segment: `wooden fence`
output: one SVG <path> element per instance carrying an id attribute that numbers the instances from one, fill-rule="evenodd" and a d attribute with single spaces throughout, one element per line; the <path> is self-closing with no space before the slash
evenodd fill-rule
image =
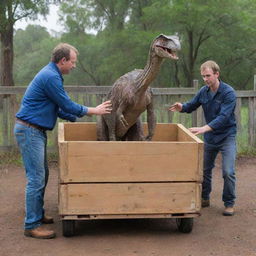
<path id="1" fill-rule="evenodd" d="M 204 124 L 204 120 L 201 107 L 198 110 L 191 114 L 179 113 L 178 112 L 172 113 L 168 111 L 168 107 L 173 103 L 177 101 L 184 102 L 190 99 L 198 90 L 198 81 L 195 79 L 193 88 L 152 88 L 154 96 L 155 108 L 158 123 L 180 123 L 186 126 L 184 127 L 200 126 Z M 246 91 L 237 91 L 237 102 L 236 115 L 238 126 L 238 151 L 247 151 L 256 148 L 256 74 L 254 77 L 254 89 Z M 12 151 L 17 149 L 16 143 L 13 133 L 13 127 L 15 120 L 15 114 L 19 107 L 23 95 L 26 88 L 17 86 L 13 87 L 8 87 L 0 86 L 0 152 Z M 110 86 L 65 86 L 65 89 L 73 101 L 89 106 L 95 106 L 102 102 L 103 98 L 109 90 Z M 57 124 L 55 128 L 52 132 L 48 132 L 48 146 L 49 150 L 57 151 Z M 96 116 L 91 117 L 86 116 L 78 120 L 81 122 L 96 122 Z M 146 116 L 144 112 L 141 119 L 146 122 Z"/>

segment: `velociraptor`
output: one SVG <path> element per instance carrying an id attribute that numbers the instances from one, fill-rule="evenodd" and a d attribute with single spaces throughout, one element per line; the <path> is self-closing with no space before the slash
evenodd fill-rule
<path id="1" fill-rule="evenodd" d="M 112 101 L 112 113 L 97 117 L 97 139 L 103 141 L 127 140 L 134 141 L 151 140 L 154 134 L 156 123 L 156 119 L 153 107 L 153 97 L 152 92 L 149 86 L 156 76 L 160 69 L 162 63 L 165 58 L 174 59 L 174 60 L 178 59 L 176 52 L 180 50 L 180 42 L 178 37 L 174 35 L 172 36 L 168 36 L 161 34 L 152 41 L 147 62 L 147 63 L 144 69 L 136 69 L 122 76 L 115 82 L 107 96 L 107 99 Z M 145 137 L 143 133 L 142 122 L 141 124 L 140 116 L 146 109 L 147 112 L 148 135 Z"/>

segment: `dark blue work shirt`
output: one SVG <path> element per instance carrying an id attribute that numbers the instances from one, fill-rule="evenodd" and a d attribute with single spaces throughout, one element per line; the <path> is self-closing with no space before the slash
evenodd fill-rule
<path id="1" fill-rule="evenodd" d="M 236 94 L 233 88 L 229 85 L 221 81 L 216 94 L 211 94 L 210 88 L 206 85 L 202 87 L 191 101 L 184 103 L 182 108 L 182 112 L 190 113 L 195 110 L 202 105 L 203 110 L 206 122 L 212 129 L 212 131 L 207 132 L 204 134 L 204 138 L 205 142 L 211 144 L 215 144 L 219 143 L 228 136 L 236 134 L 236 121 L 235 116 L 236 98 Z"/>
<path id="2" fill-rule="evenodd" d="M 87 107 L 76 103 L 72 101 L 65 91 L 63 85 L 63 78 L 61 73 L 55 62 L 51 62 L 43 68 L 34 78 L 29 85 L 26 90 L 19 110 L 16 115 L 16 117 L 28 122 L 29 123 L 38 125 L 46 129 L 51 130 L 54 128 L 57 118 L 58 117 L 71 121 L 76 121 L 76 117 L 81 117 L 87 114 L 88 110 Z"/>

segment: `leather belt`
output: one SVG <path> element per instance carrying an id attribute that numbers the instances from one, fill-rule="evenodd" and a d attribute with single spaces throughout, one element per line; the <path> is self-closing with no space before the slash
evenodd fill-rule
<path id="1" fill-rule="evenodd" d="M 16 122 L 26 126 L 29 127 L 31 127 L 41 131 L 44 132 L 46 131 L 46 129 L 40 126 L 33 124 L 27 122 L 18 118 L 16 118 Z"/>

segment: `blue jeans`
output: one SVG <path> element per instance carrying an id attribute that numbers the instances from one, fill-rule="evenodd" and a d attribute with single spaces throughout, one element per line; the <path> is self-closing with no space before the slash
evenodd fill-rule
<path id="1" fill-rule="evenodd" d="M 27 229 L 33 229 L 41 225 L 41 221 L 44 215 L 44 195 L 46 186 L 48 181 L 49 171 L 47 163 L 46 151 L 47 139 L 46 132 L 41 131 L 31 127 L 28 127 L 18 123 L 16 123 L 14 129 L 14 133 L 22 156 L 23 162 L 25 168 L 27 181 L 26 188 L 26 212 L 24 228 Z"/>
<path id="2" fill-rule="evenodd" d="M 225 207 L 231 207 L 234 205 L 236 196 L 235 193 L 235 185 L 236 181 L 235 172 L 236 147 L 236 140 L 234 135 L 228 137 L 223 141 L 217 145 L 209 144 L 205 143 L 204 148 L 204 166 L 203 175 L 202 194 L 202 198 L 207 200 L 210 199 L 210 194 L 212 190 L 212 170 L 215 165 L 215 159 L 219 151 L 222 155 L 222 174 L 224 181 L 224 185 L 223 190 L 222 197 Z"/>

